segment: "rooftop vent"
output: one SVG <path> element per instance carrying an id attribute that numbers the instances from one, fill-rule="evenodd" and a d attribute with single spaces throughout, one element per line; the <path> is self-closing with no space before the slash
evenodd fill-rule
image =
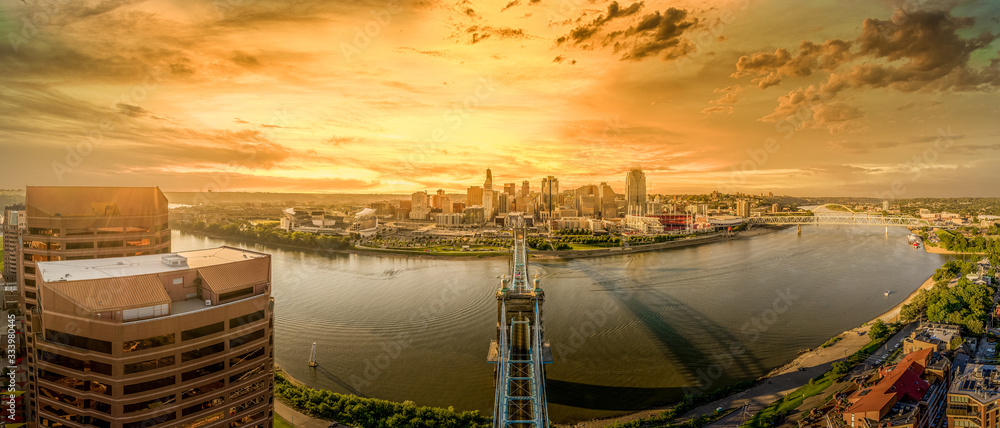
<path id="1" fill-rule="evenodd" d="M 163 264 L 172 267 L 186 267 L 186 257 L 181 256 L 177 254 L 169 254 L 162 256 L 161 261 Z"/>

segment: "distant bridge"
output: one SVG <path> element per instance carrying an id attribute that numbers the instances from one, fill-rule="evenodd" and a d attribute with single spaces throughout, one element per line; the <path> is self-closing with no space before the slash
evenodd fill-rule
<path id="1" fill-rule="evenodd" d="M 747 223 L 751 225 L 846 225 L 871 226 L 899 226 L 910 227 L 933 226 L 929 221 L 917 218 L 898 216 L 893 217 L 889 216 L 870 215 L 857 213 L 807 216 L 803 215 L 781 216 L 771 216 L 749 217 Z"/>

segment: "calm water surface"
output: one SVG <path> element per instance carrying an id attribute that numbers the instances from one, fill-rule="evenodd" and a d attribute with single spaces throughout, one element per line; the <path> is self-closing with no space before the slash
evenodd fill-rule
<path id="1" fill-rule="evenodd" d="M 908 247 L 905 228 L 892 228 L 887 239 L 882 228 L 810 226 L 799 237 L 794 228 L 756 237 L 664 251 L 582 260 L 533 260 L 529 269 L 540 276 L 546 295 L 543 320 L 557 361 L 547 367 L 551 419 L 562 422 L 612 415 L 677 400 L 685 387 L 709 384 L 713 388 L 756 377 L 793 359 L 798 351 L 817 346 L 838 333 L 868 321 L 902 301 L 943 263 L 945 258 Z M 326 255 L 211 239 L 173 231 L 173 251 L 228 245 L 272 253 L 275 307 L 275 362 L 295 377 L 315 387 L 385 399 L 493 413 L 493 366 L 485 361 L 496 318 L 495 290 L 508 265 L 505 259 L 459 261 L 364 255 Z M 318 369 L 305 366 L 312 342 L 318 343 Z"/>

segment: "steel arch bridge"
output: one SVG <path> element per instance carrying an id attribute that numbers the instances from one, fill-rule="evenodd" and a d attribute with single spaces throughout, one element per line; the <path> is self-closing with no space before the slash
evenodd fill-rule
<path id="1" fill-rule="evenodd" d="M 840 207 L 844 209 L 848 213 L 854 213 L 856 212 L 846 205 L 834 203 L 828 203 L 815 207 L 814 210 L 817 209 L 827 207 Z"/>

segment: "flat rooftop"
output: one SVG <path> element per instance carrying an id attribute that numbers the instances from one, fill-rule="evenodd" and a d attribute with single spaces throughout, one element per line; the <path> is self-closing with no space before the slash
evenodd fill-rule
<path id="1" fill-rule="evenodd" d="M 244 260 L 268 257 L 265 254 L 238 248 L 224 246 L 216 248 L 150 255 L 82 260 L 43 262 L 37 263 L 38 274 L 43 281 L 50 282 L 63 280 L 70 281 L 105 279 L 179 271 L 221 265 Z M 181 262 L 174 266 L 169 266 L 163 262 L 164 258 L 171 258 L 171 256 Z"/>
<path id="2" fill-rule="evenodd" d="M 996 365 L 968 364 L 962 373 L 953 380 L 949 393 L 958 393 L 968 395 L 976 399 L 982 403 L 988 403 L 1000 398 L 1000 374 Z"/>

